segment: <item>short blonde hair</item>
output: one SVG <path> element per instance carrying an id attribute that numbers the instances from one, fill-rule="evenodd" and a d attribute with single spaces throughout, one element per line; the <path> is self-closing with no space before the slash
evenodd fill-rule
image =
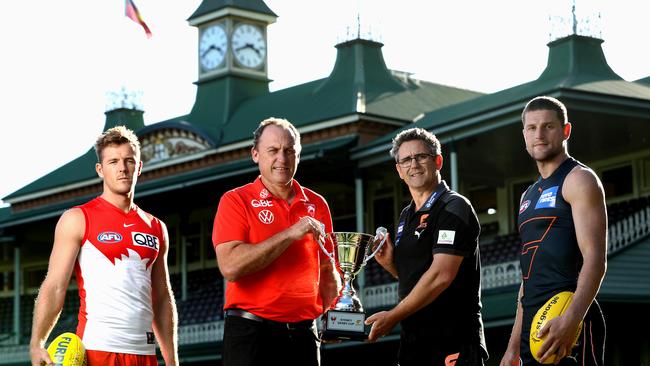
<path id="1" fill-rule="evenodd" d="M 99 163 L 101 163 L 102 157 L 102 153 L 105 147 L 112 145 L 130 144 L 139 160 L 140 156 L 140 143 L 135 133 L 124 125 L 120 125 L 109 129 L 103 132 L 97 139 L 94 146 Z"/>

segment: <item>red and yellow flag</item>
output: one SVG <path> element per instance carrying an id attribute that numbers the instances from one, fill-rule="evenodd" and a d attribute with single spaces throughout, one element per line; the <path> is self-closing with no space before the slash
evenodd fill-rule
<path id="1" fill-rule="evenodd" d="M 152 37 L 152 34 L 149 28 L 142 18 L 141 14 L 132 0 L 125 0 L 125 15 L 132 20 L 142 26 L 148 38 Z"/>

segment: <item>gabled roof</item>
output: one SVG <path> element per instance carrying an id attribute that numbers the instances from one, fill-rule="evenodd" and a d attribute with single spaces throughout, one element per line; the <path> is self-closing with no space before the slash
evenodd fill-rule
<path id="1" fill-rule="evenodd" d="M 254 172 L 259 169 L 249 156 L 245 158 L 227 163 L 214 165 L 209 167 L 167 176 L 159 179 L 137 182 L 137 197 L 142 197 L 213 181 L 230 176 Z M 0 208 L 0 228 L 57 216 L 67 209 L 87 201 L 97 194 L 93 194 L 80 197 L 75 197 L 67 201 L 14 213 L 12 213 L 10 207 Z M 357 142 L 357 135 L 346 135 L 305 145 L 301 153 L 301 162 L 309 161 L 346 151 Z M 87 170 L 90 174 L 95 172 L 89 166 Z M 99 183 L 99 177 L 95 180 Z"/>
<path id="2" fill-rule="evenodd" d="M 382 44 L 374 41 L 355 39 L 337 45 L 337 58 L 331 74 L 326 78 L 299 85 L 258 97 L 242 103 L 225 127 L 222 145 L 249 139 L 258 122 L 269 117 L 287 118 L 299 128 L 319 122 L 353 115 L 362 114 L 395 120 L 402 124 L 411 122 L 420 114 L 482 95 L 478 92 L 412 79 L 407 74 L 391 71 L 386 67 L 381 50 Z"/>
<path id="3" fill-rule="evenodd" d="M 478 92 L 412 79 L 408 74 L 391 71 L 386 67 L 381 50 L 382 43 L 360 39 L 355 39 L 337 45 L 337 59 L 331 74 L 325 78 L 244 100 L 226 122 L 221 122 L 219 118 L 229 115 L 222 112 L 224 108 L 221 103 L 233 98 L 227 93 L 238 93 L 232 89 L 233 80 L 226 78 L 199 88 L 207 88 L 200 97 L 211 99 L 205 103 L 197 103 L 189 115 L 174 118 L 144 127 L 141 111 L 122 108 L 108 113 L 104 130 L 115 125 L 124 123 L 139 135 L 163 128 L 174 127 L 194 132 L 203 137 L 215 147 L 248 141 L 259 122 L 269 117 L 286 118 L 300 128 L 338 119 L 353 118 L 359 119 L 360 115 L 376 118 L 398 126 L 409 123 L 424 113 L 483 95 Z M 92 165 L 97 161 L 90 149 L 87 153 L 6 197 L 7 201 L 27 195 L 73 184 L 88 184 L 90 180 L 96 178 Z"/>
<path id="4" fill-rule="evenodd" d="M 640 79 L 639 79 L 635 81 L 639 83 L 650 84 L 650 76 Z"/>
<path id="5" fill-rule="evenodd" d="M 45 191 L 56 188 L 63 189 L 67 186 L 78 184 L 86 184 L 90 180 L 96 180 L 92 183 L 99 183 L 99 179 L 95 171 L 94 166 L 97 161 L 97 155 L 92 147 L 86 153 L 51 172 L 41 177 L 24 187 L 5 197 L 4 200 L 8 202 L 15 198 L 29 195 L 33 193 Z"/>
<path id="6" fill-rule="evenodd" d="M 192 15 L 188 19 L 188 21 L 213 12 L 229 7 L 265 14 L 277 17 L 277 15 L 261 0 L 203 0 L 202 2 Z"/>
<path id="7" fill-rule="evenodd" d="M 51 172 L 5 197 L 4 201 L 10 201 L 14 198 L 28 195 L 32 193 L 44 191 L 56 188 L 62 188 L 69 185 L 82 184 L 86 183 L 90 180 L 98 179 L 94 166 L 97 161 L 97 156 L 92 146 L 86 153 Z M 141 110 L 120 107 L 113 110 L 105 112 L 106 117 L 104 127 L 98 134 L 108 129 L 118 125 L 123 125 L 130 129 L 135 131 L 144 128 L 143 113 Z"/>
<path id="8" fill-rule="evenodd" d="M 431 130 L 436 134 L 445 133 L 461 129 L 466 129 L 500 115 L 510 114 L 514 111 L 520 111 L 528 100 L 540 95 L 554 95 L 571 90 L 580 92 L 595 93 L 620 97 L 641 99 L 650 101 L 650 88 L 638 83 L 628 82 L 613 72 L 607 63 L 601 47 L 602 40 L 578 35 L 572 35 L 549 43 L 549 53 L 547 66 L 538 79 L 521 85 L 432 111 L 414 124 L 402 128 L 419 127 Z M 388 151 L 394 133 L 378 139 L 354 151 L 353 158 L 362 158 Z M 387 153 L 384 159 L 389 159 Z"/>

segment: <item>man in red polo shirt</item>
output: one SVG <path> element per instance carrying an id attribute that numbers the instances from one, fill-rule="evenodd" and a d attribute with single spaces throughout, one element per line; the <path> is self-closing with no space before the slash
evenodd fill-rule
<path id="1" fill-rule="evenodd" d="M 252 157 L 259 167 L 260 175 L 254 182 L 226 192 L 221 198 L 214 223 L 213 240 L 220 270 L 227 282 L 225 308 L 226 314 L 222 356 L 224 366 L 275 364 L 308 366 L 320 364 L 320 342 L 317 336 L 314 319 L 325 311 L 338 292 L 339 281 L 329 260 L 319 249 L 318 238 L 333 229 L 329 206 L 322 196 L 300 185 L 293 179 L 298 165 L 301 149 L 299 132 L 291 123 L 283 119 L 271 118 L 261 122 L 254 134 Z"/>

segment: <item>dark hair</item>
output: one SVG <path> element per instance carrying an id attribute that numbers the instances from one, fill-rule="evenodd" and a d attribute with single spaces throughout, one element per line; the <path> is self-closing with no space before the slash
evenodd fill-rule
<path id="1" fill-rule="evenodd" d="M 433 155 L 441 155 L 441 146 L 439 141 L 433 133 L 421 128 L 412 128 L 399 132 L 392 141 L 392 146 L 390 153 L 391 157 L 397 158 L 397 154 L 400 147 L 404 142 L 415 140 L 420 140 L 427 146 Z"/>
<path id="2" fill-rule="evenodd" d="M 526 105 L 522 113 L 521 117 L 522 123 L 525 123 L 525 114 L 532 111 L 544 110 L 548 110 L 555 111 L 560 122 L 564 125 L 568 123 L 568 116 L 566 108 L 562 102 L 555 98 L 547 96 L 538 96 L 529 101 Z"/>
<path id="3" fill-rule="evenodd" d="M 98 137 L 94 146 L 99 163 L 101 163 L 103 149 L 110 145 L 120 145 L 128 143 L 133 149 L 137 158 L 140 158 L 140 144 L 137 137 L 133 131 L 122 125 L 108 129 Z"/>
<path id="4" fill-rule="evenodd" d="M 283 128 L 289 131 L 293 135 L 295 144 L 296 153 L 300 153 L 301 149 L 300 134 L 296 128 L 292 123 L 285 119 L 270 117 L 270 118 L 263 120 L 256 129 L 253 134 L 253 148 L 257 150 L 258 143 L 263 131 L 267 126 L 271 125 L 275 125 Z"/>

